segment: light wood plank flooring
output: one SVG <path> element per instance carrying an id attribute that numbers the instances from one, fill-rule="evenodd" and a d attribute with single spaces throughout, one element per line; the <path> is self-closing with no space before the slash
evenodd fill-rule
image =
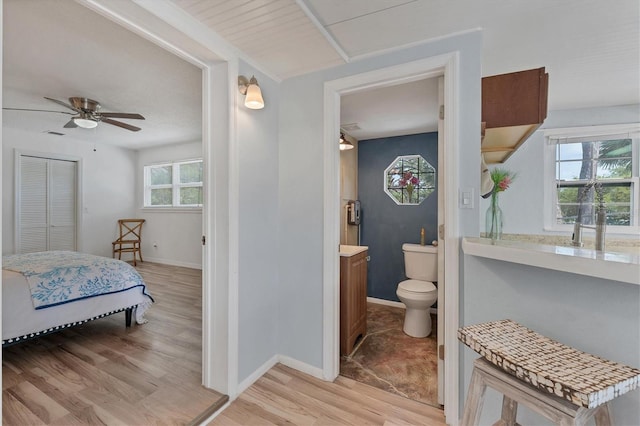
<path id="1" fill-rule="evenodd" d="M 124 312 L 37 339 L 3 349 L 2 358 L 3 389 L 2 424 L 7 425 L 55 424 L 60 425 L 91 424 L 145 425 L 150 424 L 187 424 L 214 403 L 224 403 L 226 397 L 201 386 L 201 271 L 192 269 L 143 262 L 137 266 L 156 302 L 146 315 L 149 322 L 126 329 L 124 325 Z"/>
<path id="2" fill-rule="evenodd" d="M 342 376 L 338 377 L 333 383 L 320 380 L 282 365 L 278 364 L 258 380 L 210 423 L 210 425 L 242 426 L 249 425 L 280 425 L 284 424 L 305 425 L 405 425 L 445 426 L 443 410 L 398 396 Z"/>

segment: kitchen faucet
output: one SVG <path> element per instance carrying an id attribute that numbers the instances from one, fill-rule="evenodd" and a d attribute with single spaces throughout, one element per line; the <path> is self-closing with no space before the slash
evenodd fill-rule
<path id="1" fill-rule="evenodd" d="M 595 226 L 588 226 L 581 223 L 580 214 L 574 223 L 574 227 L 571 244 L 572 246 L 581 247 L 583 246 L 582 237 L 582 232 L 583 228 L 594 229 L 596 234 L 595 237 L 595 249 L 598 251 L 605 251 L 606 211 L 604 205 L 602 190 L 602 186 L 599 182 L 591 181 L 585 187 L 579 200 L 580 204 L 582 202 L 587 189 L 594 187 L 598 200 L 598 206 L 596 212 L 596 222 Z"/>

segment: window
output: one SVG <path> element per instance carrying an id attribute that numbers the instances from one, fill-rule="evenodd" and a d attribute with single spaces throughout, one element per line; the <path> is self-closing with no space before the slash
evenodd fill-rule
<path id="1" fill-rule="evenodd" d="M 202 207 L 203 199 L 203 164 L 202 160 L 190 160 L 179 162 L 158 164 L 145 166 L 144 171 L 145 190 L 144 199 L 144 207 Z"/>
<path id="2" fill-rule="evenodd" d="M 630 232 L 637 230 L 639 223 L 638 211 L 639 193 L 638 170 L 638 129 L 623 128 L 616 126 L 600 126 L 587 129 L 559 129 L 546 131 L 549 148 L 548 164 L 553 164 L 548 187 L 554 190 L 550 193 L 547 223 L 549 228 L 558 230 L 568 228 L 578 220 L 586 225 L 594 225 L 597 206 L 603 202 L 606 212 L 608 231 L 621 232 Z"/>
<path id="3" fill-rule="evenodd" d="M 418 205 L 436 190 L 436 173 L 435 168 L 420 155 L 408 155 L 397 157 L 387 168 L 384 173 L 384 192 L 399 205 Z"/>

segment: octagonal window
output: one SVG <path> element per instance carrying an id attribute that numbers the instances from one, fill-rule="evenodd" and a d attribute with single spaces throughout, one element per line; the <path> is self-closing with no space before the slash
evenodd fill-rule
<path id="1" fill-rule="evenodd" d="M 384 172 L 384 190 L 397 204 L 404 205 L 418 205 L 427 198 L 435 191 L 436 185 L 436 169 L 420 155 L 407 155 L 397 157 Z"/>

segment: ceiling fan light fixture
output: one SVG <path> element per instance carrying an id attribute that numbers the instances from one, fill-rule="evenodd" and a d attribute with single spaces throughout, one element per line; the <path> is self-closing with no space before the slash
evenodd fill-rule
<path id="1" fill-rule="evenodd" d="M 79 127 L 87 129 L 91 129 L 97 127 L 98 123 L 97 121 L 90 119 L 79 117 L 77 118 L 73 118 L 74 123 Z"/>

